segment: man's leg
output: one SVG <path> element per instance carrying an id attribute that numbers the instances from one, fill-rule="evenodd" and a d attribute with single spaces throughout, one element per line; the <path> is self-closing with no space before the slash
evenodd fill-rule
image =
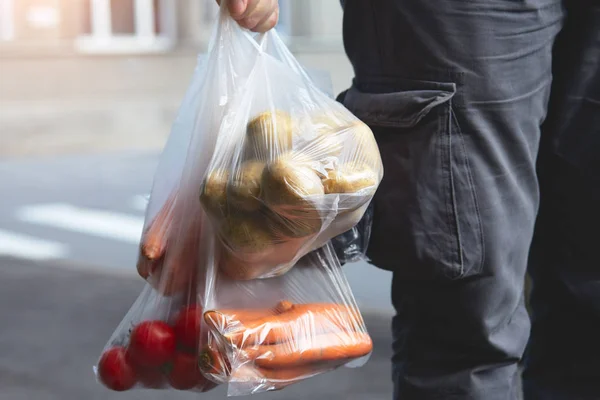
<path id="1" fill-rule="evenodd" d="M 548 118 L 544 126 L 538 166 L 541 192 L 541 205 L 530 256 L 530 272 L 533 282 L 531 301 L 533 326 L 525 364 L 524 387 L 527 400 L 548 399 L 583 400 L 600 398 L 600 146 L 600 3 L 572 1 L 567 3 L 567 15 L 565 26 L 556 43 L 554 54 L 554 81 Z"/>
<path id="2" fill-rule="evenodd" d="M 346 49 L 356 72 L 355 84 L 344 96 L 344 104 L 373 128 L 384 161 L 385 175 L 374 201 L 374 220 L 368 254 L 376 265 L 394 271 L 393 300 L 397 313 L 393 321 L 394 339 L 393 370 L 396 400 L 458 399 L 505 400 L 518 398 L 517 367 L 529 335 L 529 322 L 523 300 L 524 275 L 538 204 L 538 188 L 535 167 L 541 124 L 545 116 L 551 81 L 551 48 L 562 23 L 562 8 L 559 0 L 501 1 L 429 1 L 417 0 L 377 1 L 345 0 L 344 32 Z"/>

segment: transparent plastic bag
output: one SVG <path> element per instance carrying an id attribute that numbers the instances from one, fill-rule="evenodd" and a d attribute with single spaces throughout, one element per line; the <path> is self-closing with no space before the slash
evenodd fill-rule
<path id="1" fill-rule="evenodd" d="M 222 6 L 206 59 L 200 59 L 189 89 L 177 116 L 156 172 L 139 247 L 138 270 L 148 284 L 107 343 L 94 370 L 99 381 L 115 391 L 142 387 L 202 391 L 227 382 L 230 394 L 244 394 L 276 389 L 343 365 L 360 365 L 371 351 L 371 341 L 328 239 L 353 227 L 360 220 L 382 176 L 380 155 L 369 128 L 315 86 L 274 32 L 255 36 L 237 26 Z M 264 364 L 261 344 L 286 347 L 291 355 L 313 351 L 313 359 L 285 375 L 271 375 L 277 368 Z M 229 324 L 257 323 L 264 317 L 288 318 L 294 311 L 302 316 L 277 328 L 268 323 L 252 328 L 268 335 L 250 346 L 227 340 Z M 279 115 L 288 115 L 293 126 L 291 143 L 278 139 Z M 213 318 L 215 312 L 233 317 L 220 326 Z M 306 191 L 305 176 L 319 188 L 314 195 Z M 319 345 L 332 354 L 328 360 L 318 360 Z M 255 195 L 254 184 L 260 175 L 260 195 Z M 289 270 L 300 259 L 298 268 Z"/>
<path id="2" fill-rule="evenodd" d="M 94 369 L 98 381 L 111 389 L 120 391 L 141 388 L 190 390 L 201 392 L 209 390 L 216 385 L 201 374 L 198 361 L 209 351 L 208 334 L 202 320 L 206 263 L 213 259 L 214 236 L 198 198 L 201 182 L 209 163 L 222 117 L 234 92 L 244 81 L 227 72 L 235 58 L 250 58 L 247 43 L 237 37 L 243 34 L 240 30 L 232 30 L 230 25 L 217 24 L 207 56 L 200 57 L 190 85 L 175 120 L 155 174 L 139 248 L 137 267 L 139 274 L 147 280 L 147 285 L 106 344 Z M 242 64 L 236 70 L 241 77 L 250 75 Z"/>
<path id="3" fill-rule="evenodd" d="M 190 293 L 186 296 L 170 297 L 163 296 L 147 285 L 106 345 L 94 369 L 98 381 L 111 390 L 120 391 L 135 389 L 171 389 L 202 392 L 208 391 L 218 386 L 203 375 L 199 367 L 199 362 L 208 351 L 208 332 L 204 329 L 202 321 L 202 308 L 196 301 L 196 293 Z"/>
<path id="4" fill-rule="evenodd" d="M 336 254 L 341 265 L 369 259 L 366 255 L 371 233 L 373 214 L 373 204 L 370 203 L 363 216 L 356 226 L 338 236 L 334 237 L 331 241 Z"/>
<path id="5" fill-rule="evenodd" d="M 232 280 L 221 274 L 210 286 L 209 299 L 204 317 L 210 331 L 209 343 L 212 350 L 201 360 L 203 372 L 212 380 L 219 382 L 228 382 L 228 395 L 237 396 L 282 389 L 289 385 L 342 366 L 357 367 L 363 365 L 368 359 L 372 350 L 372 342 L 348 284 L 330 243 L 303 257 L 293 269 L 279 277 L 246 281 Z"/>
<path id="6" fill-rule="evenodd" d="M 244 39 L 255 54 L 249 58 L 235 60 L 230 69 L 233 75 L 224 74 L 223 79 L 242 76 L 237 69 L 252 70 L 243 85 L 233 98 L 218 128 L 216 146 L 201 187 L 200 200 L 218 234 L 222 254 L 220 268 L 233 279 L 245 280 L 278 276 L 288 271 L 305 254 L 324 245 L 328 240 L 353 228 L 360 220 L 381 180 L 383 172 L 379 151 L 371 130 L 344 107 L 319 89 L 299 65 L 275 32 L 271 31 L 253 38 L 248 35 Z"/>
<path id="7" fill-rule="evenodd" d="M 214 231 L 214 258 L 207 261 L 204 320 L 209 330 L 209 350 L 201 361 L 203 373 L 213 381 L 228 384 L 228 395 L 236 396 L 281 389 L 291 384 L 342 366 L 358 367 L 366 362 L 372 350 L 372 342 L 329 239 L 352 229 L 362 218 L 382 177 L 383 170 L 378 149 L 371 130 L 340 104 L 319 89 L 272 30 L 262 36 L 240 36 L 255 53 L 252 58 L 237 59 L 230 69 L 238 79 L 243 75 L 236 68 L 252 66 L 243 87 L 231 97 L 218 131 L 213 155 L 201 184 L 200 200 Z M 227 17 L 219 22 L 235 31 L 241 29 Z"/>

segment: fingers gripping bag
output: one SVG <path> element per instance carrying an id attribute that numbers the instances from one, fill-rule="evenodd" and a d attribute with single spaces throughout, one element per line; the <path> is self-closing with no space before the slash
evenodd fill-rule
<path id="1" fill-rule="evenodd" d="M 275 277 L 288 271 L 305 254 L 324 245 L 330 239 L 351 229 L 360 221 L 382 177 L 383 171 L 379 150 L 371 130 L 339 103 L 318 88 L 280 40 L 274 29 L 265 34 L 241 36 L 249 52 L 256 52 L 252 57 L 236 58 L 228 71 L 235 75 L 224 74 L 223 80 L 241 76 L 238 69 L 246 70 L 249 62 L 253 65 L 247 79 L 232 98 L 218 128 L 214 153 L 200 187 L 200 200 L 217 234 L 221 254 L 219 268 L 230 277 L 239 280 Z M 223 23 L 233 30 L 243 31 L 227 18 Z"/>
<path id="2" fill-rule="evenodd" d="M 97 380 L 109 389 L 120 391 L 140 388 L 185 390 L 203 392 L 211 389 L 217 385 L 204 377 L 199 369 L 199 361 L 208 350 L 208 332 L 202 323 L 204 291 L 207 275 L 206 264 L 213 256 L 214 234 L 199 200 L 200 187 L 215 148 L 215 142 L 222 118 L 234 92 L 244 85 L 243 77 L 248 77 L 253 64 L 239 61 L 252 58 L 254 51 L 237 43 L 244 43 L 238 36 L 246 34 L 220 23 L 216 27 L 206 57 L 199 59 L 192 81 L 174 122 L 155 174 L 139 248 L 137 267 L 139 274 L 147 280 L 147 285 L 106 344 L 94 368 Z"/>

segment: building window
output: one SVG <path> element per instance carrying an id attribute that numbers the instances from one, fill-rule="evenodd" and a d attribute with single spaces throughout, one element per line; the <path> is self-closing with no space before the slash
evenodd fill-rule
<path id="1" fill-rule="evenodd" d="M 125 34 L 133 35 L 136 33 L 135 18 L 135 7 L 134 0 L 110 0 L 110 7 L 111 25 L 112 33 L 116 35 Z"/>

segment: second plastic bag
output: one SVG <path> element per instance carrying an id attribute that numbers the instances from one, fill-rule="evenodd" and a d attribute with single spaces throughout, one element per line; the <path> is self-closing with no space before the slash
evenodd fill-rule
<path id="1" fill-rule="evenodd" d="M 362 366 L 367 360 L 373 345 L 351 291 L 331 246 L 327 245 L 302 258 L 294 268 L 284 275 L 276 278 L 247 281 L 232 280 L 222 275 L 210 284 L 209 297 L 204 317 L 210 332 L 208 349 L 201 362 L 202 369 L 206 376 L 217 382 L 228 382 L 228 394 L 233 396 L 244 395 L 280 389 L 314 376 L 344 366 Z"/>

